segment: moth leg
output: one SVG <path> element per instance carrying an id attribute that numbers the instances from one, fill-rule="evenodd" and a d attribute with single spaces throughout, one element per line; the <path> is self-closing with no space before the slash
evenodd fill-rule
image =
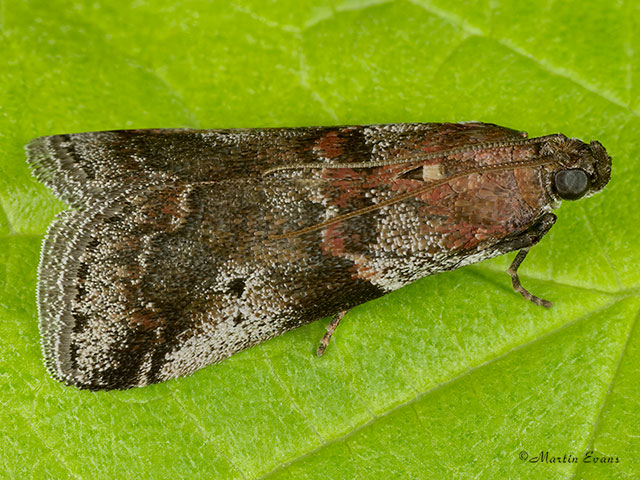
<path id="1" fill-rule="evenodd" d="M 517 271 L 519 267 L 524 260 L 530 249 L 530 247 L 538 243 L 554 224 L 556 220 L 556 216 L 550 213 L 547 213 L 529 229 L 518 237 L 508 242 L 513 249 L 521 249 L 518 253 L 507 271 L 511 278 L 514 291 L 518 292 L 526 299 L 537 305 L 549 308 L 552 306 L 552 302 L 540 298 L 532 294 L 522 286 Z"/>
<path id="2" fill-rule="evenodd" d="M 530 247 L 519 251 L 511 265 L 507 271 L 511 277 L 514 291 L 518 292 L 526 299 L 537 305 L 542 306 L 548 309 L 552 306 L 552 302 L 538 297 L 532 294 L 522 286 L 517 273 L 518 268 L 525 258 L 530 249 Z"/>
<path id="3" fill-rule="evenodd" d="M 345 310 L 335 315 L 327 326 L 325 335 L 324 335 L 316 352 L 317 356 L 322 356 L 324 353 L 327 347 L 334 332 L 338 326 L 343 317 L 347 314 L 348 310 Z"/>

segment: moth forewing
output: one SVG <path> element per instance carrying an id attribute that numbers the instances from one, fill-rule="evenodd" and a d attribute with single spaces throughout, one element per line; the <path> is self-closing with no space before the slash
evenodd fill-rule
<path id="1" fill-rule="evenodd" d="M 81 133 L 38 138 L 27 146 L 28 161 L 36 177 L 74 208 L 52 224 L 44 240 L 39 271 L 38 302 L 45 363 L 54 377 L 72 386 L 91 389 L 122 389 L 154 383 L 186 375 L 244 349 L 319 318 L 336 315 L 318 351 L 325 351 L 331 334 L 347 310 L 417 279 L 514 250 L 521 250 L 510 270 L 515 290 L 534 302 L 545 305 L 521 286 L 516 271 L 529 248 L 545 234 L 556 219 L 549 211 L 561 199 L 574 199 L 600 191 L 609 180 L 611 160 L 598 142 L 586 144 L 559 134 L 527 140 L 525 132 L 476 122 L 463 124 L 437 123 L 267 129 L 217 130 L 163 129 Z"/>

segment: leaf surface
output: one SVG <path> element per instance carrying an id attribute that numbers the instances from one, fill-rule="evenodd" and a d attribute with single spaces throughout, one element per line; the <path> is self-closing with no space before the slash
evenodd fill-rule
<path id="1" fill-rule="evenodd" d="M 0 3 L 0 399 L 0 469 L 9 478 L 378 478 L 628 478 L 640 472 L 640 419 L 639 242 L 640 110 L 635 53 L 640 12 L 633 2 L 567 1 L 330 1 L 100 1 L 24 0 Z M 560 132 L 586 140 L 601 140 L 613 158 L 613 180 L 600 195 L 560 207 L 557 224 L 529 256 L 520 270 L 525 287 L 555 304 L 548 312 L 513 294 L 506 270 L 513 255 L 425 279 L 352 311 L 342 322 L 324 358 L 312 354 L 324 330 L 323 321 L 308 325 L 183 379 L 125 392 L 85 392 L 51 381 L 42 364 L 34 293 L 40 242 L 55 213 L 67 208 L 29 175 L 22 145 L 39 135 L 122 128 L 181 127 L 216 128 L 443 121 L 481 120 L 528 131 L 531 136 Z M 614 463 L 584 463 L 585 451 L 592 458 L 613 459 Z"/>

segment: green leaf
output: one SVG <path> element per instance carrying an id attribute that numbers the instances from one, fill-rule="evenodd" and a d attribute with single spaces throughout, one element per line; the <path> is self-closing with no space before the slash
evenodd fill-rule
<path id="1" fill-rule="evenodd" d="M 195 0 L 105 1 L 18 0 L 0 3 L 0 393 L 0 470 L 9 478 L 471 478 L 631 478 L 640 472 L 640 330 L 637 325 L 640 291 L 639 180 L 640 134 L 637 48 L 640 11 L 634 2 L 476 0 L 472 1 L 242 0 L 231 2 Z M 116 128 L 183 127 L 214 128 L 480 120 L 529 131 L 531 136 L 560 132 L 586 140 L 601 140 L 613 158 L 613 178 L 602 194 L 560 207 L 557 224 L 526 260 L 521 270 L 524 285 L 555 304 L 549 312 L 528 303 L 512 291 L 505 271 L 513 255 L 425 279 L 352 311 L 341 324 L 324 358 L 312 355 L 324 330 L 322 321 L 303 327 L 186 378 L 131 391 L 90 393 L 63 386 L 48 377 L 42 363 L 34 295 L 40 242 L 53 215 L 65 208 L 28 172 L 22 145 L 35 136 Z M 596 456 L 616 463 L 584 463 L 584 454 Z"/>

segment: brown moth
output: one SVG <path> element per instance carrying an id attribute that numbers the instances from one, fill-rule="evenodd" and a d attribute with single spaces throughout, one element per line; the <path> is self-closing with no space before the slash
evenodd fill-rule
<path id="1" fill-rule="evenodd" d="M 52 223 L 44 240 L 39 269 L 38 303 L 44 356 L 49 373 L 67 384 L 86 389 L 125 389 L 181 377 L 291 329 L 323 317 L 335 316 L 317 352 L 322 354 L 336 325 L 349 309 L 420 278 L 513 251 L 520 250 L 509 270 L 515 290 L 538 305 L 551 306 L 521 287 L 516 270 L 531 247 L 545 235 L 557 219 L 551 212 L 562 199 L 573 200 L 600 192 L 610 179 L 611 160 L 599 142 L 586 143 L 557 134 L 528 140 L 526 133 L 484 123 L 430 123 L 332 127 L 212 130 L 166 129 L 95 132 L 37 138 L 27 145 L 28 160 L 36 177 L 72 206 Z"/>

